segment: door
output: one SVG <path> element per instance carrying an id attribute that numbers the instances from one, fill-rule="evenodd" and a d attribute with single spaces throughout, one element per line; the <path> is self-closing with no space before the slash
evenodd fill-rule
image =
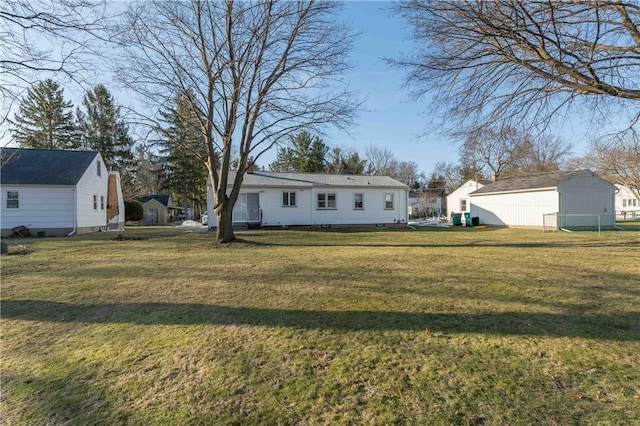
<path id="1" fill-rule="evenodd" d="M 233 210 L 233 223 L 261 223 L 259 201 L 259 193 L 240 193 Z"/>
<path id="2" fill-rule="evenodd" d="M 159 214 L 159 210 L 156 208 L 149 208 L 147 214 L 147 224 L 149 225 L 153 225 L 158 224 Z"/>

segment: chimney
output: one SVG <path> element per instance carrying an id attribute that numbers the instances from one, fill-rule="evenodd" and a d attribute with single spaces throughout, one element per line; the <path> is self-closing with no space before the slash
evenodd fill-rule
<path id="1" fill-rule="evenodd" d="M 253 174 L 255 169 L 255 163 L 251 162 L 250 161 L 247 165 L 246 172 L 248 174 Z"/>

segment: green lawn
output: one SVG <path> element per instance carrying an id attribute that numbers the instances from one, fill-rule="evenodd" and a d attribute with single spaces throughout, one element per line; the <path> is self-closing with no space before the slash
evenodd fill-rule
<path id="1" fill-rule="evenodd" d="M 434 229 L 357 232 L 258 231 L 238 233 L 241 243 L 214 246 L 212 234 L 187 234 L 183 228 L 129 228 L 123 236 L 144 237 L 140 240 L 114 241 L 112 233 L 66 238 L 9 240 L 11 254 L 2 258 L 1 422 L 8 425 L 285 424 L 573 425 L 640 425 L 640 232 L 635 230 L 603 232 L 546 233 L 519 229 Z M 24 245 L 28 253 L 21 256 L 17 242 Z"/>

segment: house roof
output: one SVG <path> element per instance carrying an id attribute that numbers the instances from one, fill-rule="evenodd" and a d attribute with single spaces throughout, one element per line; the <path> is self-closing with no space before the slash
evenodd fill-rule
<path id="1" fill-rule="evenodd" d="M 295 173 L 273 172 L 260 171 L 244 175 L 243 186 L 260 187 L 320 187 L 324 186 L 331 187 L 373 187 L 400 188 L 407 189 L 406 185 L 390 177 L 385 176 L 347 175 L 308 173 Z M 235 178 L 235 172 L 229 172 L 229 182 L 232 183 Z"/>
<path id="2" fill-rule="evenodd" d="M 486 194 L 504 192 L 523 191 L 547 188 L 554 188 L 562 183 L 581 175 L 588 174 L 594 175 L 594 173 L 587 169 L 574 171 L 564 172 L 555 172 L 511 178 L 507 178 L 490 183 L 472 192 L 470 195 Z"/>
<path id="3" fill-rule="evenodd" d="M 95 151 L 54 150 L 32 149 L 4 148 L 1 153 L 2 159 L 1 180 L 3 185 L 76 185 L 99 153 Z"/>
<path id="4" fill-rule="evenodd" d="M 144 204 L 152 200 L 154 200 L 166 207 L 169 207 L 170 195 L 164 194 L 153 194 L 155 195 L 150 195 L 138 197 L 135 199 L 137 200 L 142 204 Z"/>

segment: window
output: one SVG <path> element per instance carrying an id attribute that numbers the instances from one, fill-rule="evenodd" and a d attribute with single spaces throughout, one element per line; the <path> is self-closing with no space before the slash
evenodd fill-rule
<path id="1" fill-rule="evenodd" d="M 19 208 L 19 192 L 17 191 L 7 191 L 7 202 L 6 206 L 8 209 L 11 208 Z"/>
<path id="2" fill-rule="evenodd" d="M 358 193 L 354 194 L 354 209 L 363 209 L 363 194 L 361 193 Z"/>
<path id="3" fill-rule="evenodd" d="M 294 192 L 283 192 L 282 206 L 291 207 L 295 207 L 296 205 L 296 193 Z"/>
<path id="4" fill-rule="evenodd" d="M 97 168 L 97 176 L 101 176 L 101 164 L 100 160 L 97 160 L 96 164 Z"/>
<path id="5" fill-rule="evenodd" d="M 394 205 L 393 194 L 391 193 L 385 193 L 384 196 L 384 208 L 387 209 L 394 209 Z"/>
<path id="6" fill-rule="evenodd" d="M 463 212 L 467 210 L 467 200 L 465 199 L 461 199 L 460 202 L 460 211 Z"/>
<path id="7" fill-rule="evenodd" d="M 317 193 L 317 209 L 336 209 L 336 193 Z"/>
<path id="8" fill-rule="evenodd" d="M 631 200 L 633 201 L 633 206 L 636 207 L 637 205 L 637 200 L 635 199 Z"/>
<path id="9" fill-rule="evenodd" d="M 101 210 L 104 210 L 105 207 L 104 202 L 104 196 L 100 196 L 100 206 Z"/>
<path id="10" fill-rule="evenodd" d="M 97 210 L 98 206 L 97 205 L 97 195 L 93 195 L 93 209 L 96 210 Z"/>

